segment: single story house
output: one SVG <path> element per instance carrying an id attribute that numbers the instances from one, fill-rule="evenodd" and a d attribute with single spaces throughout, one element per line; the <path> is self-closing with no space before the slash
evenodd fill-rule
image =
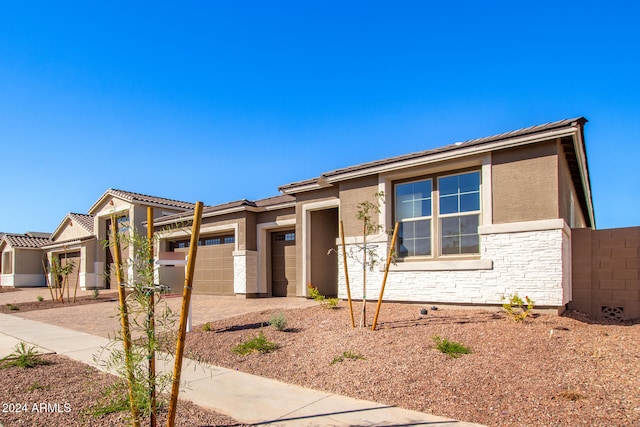
<path id="1" fill-rule="evenodd" d="M 51 242 L 49 233 L 30 232 L 23 234 L 19 234 L 5 233 L 0 236 L 0 286 L 11 287 L 35 287 L 46 286 L 43 263 L 42 246 Z"/>
<path id="2" fill-rule="evenodd" d="M 358 218 L 358 204 L 367 201 L 379 205 L 380 212 L 373 219 L 382 229 L 366 239 L 384 261 L 390 244 L 389 231 L 399 222 L 399 234 L 395 248 L 396 262 L 390 269 L 385 292 L 385 300 L 465 304 L 499 304 L 514 293 L 532 298 L 538 306 L 562 309 L 572 299 L 571 228 L 596 228 L 583 130 L 586 120 L 580 117 L 541 125 L 326 172 L 318 177 L 285 185 L 278 189 L 284 195 L 257 201 L 244 200 L 205 208 L 198 251 L 194 292 L 254 296 L 306 296 L 309 283 L 325 295 L 346 298 L 346 284 L 339 230 L 340 221 L 344 226 L 348 266 L 352 296 L 361 298 L 363 291 L 363 269 L 356 256 L 363 242 L 362 223 Z M 193 212 L 185 212 L 155 221 L 161 252 L 185 252 L 188 245 L 187 230 L 176 226 L 188 221 Z M 377 299 L 383 275 L 383 262 L 367 273 L 367 298 Z M 175 278 L 184 276 L 182 267 L 166 267 L 167 272 L 160 270 L 158 279 L 174 286 L 180 285 Z M 379 204 L 378 193 L 384 193 L 384 202 Z"/>

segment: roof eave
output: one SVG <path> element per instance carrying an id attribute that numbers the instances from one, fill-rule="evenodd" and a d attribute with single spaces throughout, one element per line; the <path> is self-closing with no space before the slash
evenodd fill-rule
<path id="1" fill-rule="evenodd" d="M 324 179 L 331 184 L 341 181 L 365 177 L 376 174 L 382 174 L 412 167 L 428 165 L 433 163 L 456 159 L 483 154 L 500 149 L 511 148 L 530 144 L 552 139 L 575 135 L 577 129 L 574 124 L 573 126 L 503 140 L 465 147 L 453 148 L 448 151 L 432 154 L 428 154 L 423 156 L 391 163 L 369 167 L 347 172 L 334 174 L 330 176 L 324 175 Z"/>

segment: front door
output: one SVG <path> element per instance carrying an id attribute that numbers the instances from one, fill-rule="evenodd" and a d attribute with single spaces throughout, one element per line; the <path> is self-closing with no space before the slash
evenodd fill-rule
<path id="1" fill-rule="evenodd" d="M 277 297 L 296 296 L 296 261 L 295 230 L 279 231 L 271 233 L 271 278 L 272 296 Z"/>

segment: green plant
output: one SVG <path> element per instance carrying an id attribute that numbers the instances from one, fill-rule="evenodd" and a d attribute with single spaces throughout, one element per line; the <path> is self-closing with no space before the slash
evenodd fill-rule
<path id="1" fill-rule="evenodd" d="M 339 302 L 339 298 L 330 298 L 328 299 L 318 291 L 317 287 L 313 287 L 310 283 L 307 284 L 308 290 L 308 297 L 312 299 L 317 302 L 319 302 L 322 307 L 326 308 L 330 308 L 332 309 L 337 307 Z"/>
<path id="2" fill-rule="evenodd" d="M 323 306 L 327 308 L 332 309 L 337 308 L 337 307 L 339 303 L 339 299 L 337 298 L 328 298 Z"/>
<path id="3" fill-rule="evenodd" d="M 99 295 L 100 295 L 99 289 L 96 288 L 94 289 L 93 290 L 92 296 L 94 300 L 95 300 L 99 299 Z"/>
<path id="4" fill-rule="evenodd" d="M 18 367 L 21 368 L 32 368 L 39 365 L 46 365 L 50 362 L 42 359 L 33 346 L 29 346 L 24 342 L 19 342 L 15 347 L 13 352 L 4 358 L 0 360 L 0 368 Z"/>
<path id="5" fill-rule="evenodd" d="M 356 360 L 363 360 L 367 359 L 361 354 L 356 352 L 349 351 L 345 351 L 341 355 L 334 357 L 330 364 L 331 365 L 344 361 L 345 359 Z"/>
<path id="6" fill-rule="evenodd" d="M 206 322 L 202 327 L 202 330 L 206 332 L 208 332 L 212 330 L 212 326 L 210 322 Z"/>
<path id="7" fill-rule="evenodd" d="M 287 324 L 287 320 L 285 315 L 281 312 L 280 313 L 272 315 L 269 321 L 269 325 L 273 326 L 275 328 L 280 331 L 282 331 L 286 328 Z"/>
<path id="8" fill-rule="evenodd" d="M 277 350 L 280 346 L 278 344 L 268 341 L 264 335 L 263 331 L 260 331 L 259 335 L 234 347 L 233 347 L 232 351 L 240 355 L 246 355 L 254 351 L 256 351 L 265 354 Z"/>
<path id="9" fill-rule="evenodd" d="M 41 390 L 50 388 L 48 386 L 44 386 L 38 383 L 39 382 L 34 382 L 34 383 L 30 385 L 27 389 L 27 391 L 31 392 L 37 390 Z"/>
<path id="10" fill-rule="evenodd" d="M 103 389 L 101 393 L 102 397 L 97 403 L 89 407 L 84 413 L 96 417 L 101 417 L 112 413 L 125 412 L 130 410 L 130 404 L 128 392 L 128 386 L 124 380 L 120 380 L 115 383 Z M 143 413 L 150 412 L 150 403 L 149 396 L 142 387 L 134 387 L 134 398 L 137 406 Z"/>
<path id="11" fill-rule="evenodd" d="M 112 246 L 114 253 L 119 255 L 119 249 L 128 248 L 129 258 L 119 260 L 117 275 L 120 280 L 118 287 L 122 297 L 119 316 L 121 323 L 126 325 L 108 346 L 103 347 L 102 352 L 109 352 L 108 357 L 103 359 L 100 354 L 94 356 L 95 362 L 106 370 L 116 372 L 123 380 L 124 387 L 120 397 L 109 402 L 107 410 L 115 410 L 121 405 L 120 398 L 125 399 L 125 407 L 131 409 L 132 425 L 139 425 L 139 417 L 158 413 L 157 409 L 164 392 L 169 389 L 172 383 L 172 372 L 157 373 L 154 366 L 159 357 L 169 364 L 169 354 L 157 352 L 162 348 L 170 348 L 169 342 L 173 339 L 172 329 L 177 316 L 167 305 L 161 295 L 166 291 L 163 287 L 155 285 L 152 257 L 154 238 L 150 239 L 120 222 L 121 230 L 109 241 L 102 241 L 105 247 Z M 139 336 L 133 346 L 131 336 Z M 99 294 L 96 288 L 94 298 Z"/>
<path id="12" fill-rule="evenodd" d="M 460 357 L 463 354 L 471 354 L 471 349 L 458 342 L 450 341 L 437 335 L 433 337 L 434 341 L 438 350 L 454 358 Z"/>
<path id="13" fill-rule="evenodd" d="M 503 308 L 509 317 L 515 321 L 520 322 L 524 321 L 531 313 L 534 307 L 534 301 L 527 296 L 525 296 L 524 302 L 515 292 L 510 298 L 507 302 L 503 304 Z M 500 299 L 505 300 L 504 296 Z"/>
<path id="14" fill-rule="evenodd" d="M 12 311 L 18 311 L 19 309 L 19 307 L 13 304 L 9 303 L 6 304 L 9 310 Z"/>
<path id="15" fill-rule="evenodd" d="M 40 302 L 41 302 L 45 299 L 41 296 L 39 294 L 37 297 L 37 301 Z"/>

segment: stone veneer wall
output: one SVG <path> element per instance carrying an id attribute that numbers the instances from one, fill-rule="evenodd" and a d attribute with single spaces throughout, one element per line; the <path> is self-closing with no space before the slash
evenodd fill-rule
<path id="1" fill-rule="evenodd" d="M 631 319 L 640 318 L 640 227 L 598 230 L 584 229 L 572 229 L 573 241 L 572 249 L 573 279 L 573 298 L 568 307 L 591 315 L 619 319 Z"/>
<path id="2" fill-rule="evenodd" d="M 234 293 L 239 294 L 249 294 L 254 295 L 260 293 L 258 288 L 257 269 L 257 252 L 255 251 L 242 250 L 242 251 L 233 251 L 234 269 Z M 266 288 L 263 292 L 262 293 L 266 292 Z"/>
<path id="3" fill-rule="evenodd" d="M 392 266 L 385 289 L 384 300 L 393 301 L 409 301 L 435 303 L 470 304 L 502 304 L 501 296 L 507 297 L 517 292 L 521 297 L 528 296 L 534 300 L 537 307 L 563 307 L 570 299 L 570 273 L 569 269 L 570 239 L 565 227 L 545 230 L 517 232 L 495 232 L 481 235 L 481 260 L 485 261 L 485 266 L 466 269 L 431 271 L 420 270 L 406 271 L 408 263 L 403 263 L 401 272 Z M 362 299 L 362 265 L 348 257 L 348 265 L 352 299 Z M 372 272 L 367 270 L 367 299 L 378 299 L 384 268 L 383 262 Z M 342 257 L 339 255 L 339 298 L 347 298 Z M 377 251 L 381 259 L 386 260 L 387 242 L 378 243 Z M 357 245 L 347 245 L 347 253 Z M 427 262 L 420 264 L 429 266 Z"/>

